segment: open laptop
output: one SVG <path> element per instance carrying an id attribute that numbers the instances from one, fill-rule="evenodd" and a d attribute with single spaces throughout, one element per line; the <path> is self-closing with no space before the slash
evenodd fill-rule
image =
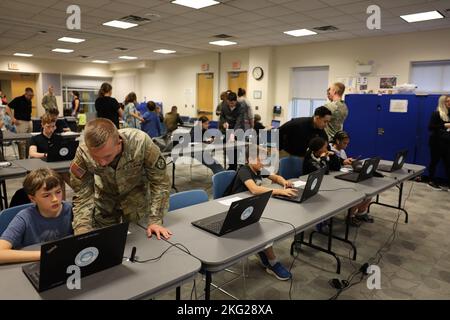
<path id="1" fill-rule="evenodd" d="M 81 277 L 87 276 L 120 264 L 122 263 L 128 229 L 128 222 L 107 227 L 95 230 L 85 234 L 67 237 L 62 239 L 42 244 L 41 249 L 41 257 L 39 262 L 26 265 L 22 267 L 24 273 L 38 292 L 41 292 L 66 283 L 69 276 L 67 270 L 69 266 L 79 266 L 81 273 Z"/>
<path id="2" fill-rule="evenodd" d="M 42 159 L 48 162 L 53 162 L 73 160 L 75 156 L 76 151 L 78 147 L 79 143 L 78 141 L 71 139 L 65 139 L 59 138 L 61 139 L 56 139 L 55 143 L 50 147 L 46 158 Z"/>
<path id="3" fill-rule="evenodd" d="M 407 154 L 408 154 L 408 150 L 402 150 L 398 152 L 397 153 L 395 159 L 392 165 L 381 164 L 378 166 L 378 170 L 385 172 L 393 172 L 398 170 L 402 168 L 406 160 Z"/>
<path id="4" fill-rule="evenodd" d="M 278 120 L 272 120 L 271 124 L 272 128 L 272 129 L 276 129 L 280 127 L 280 121 Z"/>
<path id="5" fill-rule="evenodd" d="M 360 182 L 368 179 L 372 177 L 377 169 L 380 159 L 381 158 L 373 158 L 365 160 L 365 161 L 360 171 L 358 172 L 347 173 L 336 176 L 335 178 L 351 182 Z"/>
<path id="6" fill-rule="evenodd" d="M 325 173 L 325 169 L 323 168 L 308 175 L 306 185 L 302 188 L 295 188 L 298 192 L 296 196 L 292 197 L 285 196 L 279 195 L 275 195 L 274 198 L 300 203 L 301 203 L 312 197 L 317 194 L 319 190 Z"/>
<path id="7" fill-rule="evenodd" d="M 252 196 L 232 203 L 228 211 L 229 212 L 223 212 L 213 216 L 199 220 L 191 222 L 194 226 L 218 236 L 221 236 L 233 231 L 243 228 L 259 221 L 266 206 L 271 196 L 272 191 L 270 191 L 260 195 Z"/>

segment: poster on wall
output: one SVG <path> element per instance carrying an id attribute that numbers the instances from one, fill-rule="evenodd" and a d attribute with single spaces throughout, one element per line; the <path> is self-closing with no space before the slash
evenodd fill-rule
<path id="1" fill-rule="evenodd" d="M 390 101 L 390 112 L 393 113 L 407 113 L 408 111 L 408 100 L 394 100 L 394 99 Z"/>
<path id="2" fill-rule="evenodd" d="M 397 78 L 395 77 L 383 77 L 381 78 L 380 79 L 380 89 L 393 89 L 397 84 Z"/>

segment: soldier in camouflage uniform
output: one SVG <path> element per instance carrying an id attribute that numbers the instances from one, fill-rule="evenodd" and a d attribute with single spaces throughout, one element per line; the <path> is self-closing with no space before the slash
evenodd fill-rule
<path id="1" fill-rule="evenodd" d="M 170 187 L 170 180 L 166 172 L 166 163 L 159 150 L 146 133 L 132 128 L 118 130 L 110 120 L 99 118 L 88 123 L 85 130 L 85 144 L 79 147 L 70 168 L 71 180 L 71 185 L 75 192 L 73 204 L 73 227 L 75 234 L 81 234 L 96 228 L 103 227 L 126 221 L 137 222 L 145 218 L 147 227 L 147 233 L 149 237 L 154 233 L 159 240 L 161 235 L 167 239 L 172 235 L 170 231 L 162 227 L 163 217 L 168 210 Z"/>
<path id="2" fill-rule="evenodd" d="M 332 140 L 336 133 L 343 130 L 343 125 L 348 115 L 348 109 L 346 104 L 342 99 L 343 95 L 345 91 L 345 85 L 341 83 L 334 83 L 329 89 L 329 97 L 333 100 L 325 105 L 332 113 L 331 121 L 325 129 L 329 141 L 333 141 Z"/>

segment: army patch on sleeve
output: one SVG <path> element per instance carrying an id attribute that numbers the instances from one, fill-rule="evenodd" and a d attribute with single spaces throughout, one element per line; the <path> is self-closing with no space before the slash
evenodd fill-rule
<path id="1" fill-rule="evenodd" d="M 165 159 L 161 156 L 160 155 L 156 163 L 156 168 L 158 168 L 160 170 L 165 170 L 166 168 L 166 163 Z"/>
<path id="2" fill-rule="evenodd" d="M 81 179 L 85 174 L 86 172 L 87 171 L 77 165 L 75 162 L 73 162 L 70 167 L 70 169 L 71 173 L 77 177 L 79 179 Z"/>

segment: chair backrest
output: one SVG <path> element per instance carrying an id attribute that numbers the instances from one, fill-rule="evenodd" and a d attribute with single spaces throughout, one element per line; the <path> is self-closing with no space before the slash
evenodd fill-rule
<path id="1" fill-rule="evenodd" d="M 209 121 L 209 129 L 218 129 L 218 121 L 214 121 L 213 120 Z"/>
<path id="2" fill-rule="evenodd" d="M 0 213 L 0 236 L 1 236 L 15 216 L 22 210 L 31 206 L 35 204 L 31 203 L 28 203 L 30 204 L 19 205 L 21 206 L 12 207 L 4 210 Z"/>
<path id="3" fill-rule="evenodd" d="M 225 192 L 228 187 L 232 182 L 236 174 L 236 171 L 230 170 L 226 171 L 224 171 L 217 173 L 212 177 L 213 191 L 213 199 L 217 199 L 223 197 Z"/>
<path id="4" fill-rule="evenodd" d="M 285 179 L 299 178 L 302 174 L 303 161 L 302 159 L 298 157 L 290 156 L 291 157 L 284 158 L 280 160 L 279 169 L 279 175 L 280 175 Z"/>
<path id="5" fill-rule="evenodd" d="M 187 207 L 209 201 L 207 193 L 203 190 L 197 189 L 199 190 L 193 190 L 182 192 L 177 193 L 170 195 L 169 204 L 169 211 L 173 211 L 182 208 Z"/>

